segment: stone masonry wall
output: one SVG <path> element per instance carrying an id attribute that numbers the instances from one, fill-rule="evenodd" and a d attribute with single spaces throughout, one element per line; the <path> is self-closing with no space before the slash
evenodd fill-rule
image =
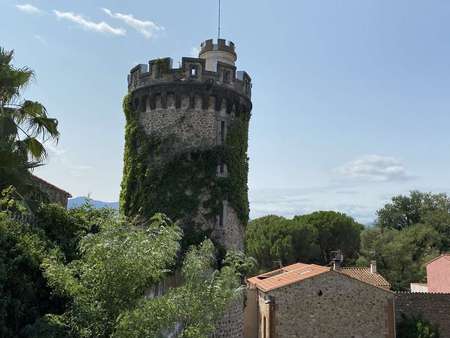
<path id="1" fill-rule="evenodd" d="M 243 338 L 244 317 L 243 308 L 243 296 L 240 296 L 232 303 L 224 315 L 224 317 L 217 324 L 217 331 L 213 334 L 213 338 Z"/>
<path id="2" fill-rule="evenodd" d="M 338 273 L 331 271 L 282 288 L 271 291 L 265 296 L 270 295 L 274 304 L 274 313 L 271 318 L 272 326 L 270 338 L 319 337 L 323 338 L 330 337 L 338 338 L 363 337 L 378 338 L 395 337 L 395 330 L 393 302 L 395 295 L 389 291 L 382 290 Z"/>
<path id="3" fill-rule="evenodd" d="M 218 126 L 218 117 L 216 113 L 213 109 L 209 109 L 205 110 L 201 109 L 201 101 L 198 97 L 194 109 L 189 109 L 189 99 L 186 95 L 182 100 L 181 108 L 175 108 L 175 100 L 173 96 L 169 96 L 167 100 L 167 108 L 162 108 L 160 100 L 156 102 L 156 109 L 150 110 L 148 104 L 145 112 L 141 113 L 140 118 L 140 122 L 148 135 L 157 134 L 162 137 L 171 135 L 175 135 L 180 143 L 177 150 L 182 150 L 183 146 L 188 147 L 215 146 Z"/>
<path id="4" fill-rule="evenodd" d="M 215 111 L 216 102 L 214 97 L 209 97 L 206 109 L 202 109 L 203 105 L 202 97 L 198 96 L 194 97 L 195 102 L 193 108 L 189 108 L 190 100 L 188 96 L 183 96 L 181 100 L 181 106 L 176 108 L 174 95 L 168 95 L 166 108 L 162 108 L 162 103 L 160 98 L 156 99 L 155 108 L 151 109 L 148 101 L 145 105 L 145 111 L 141 112 L 139 116 L 139 121 L 147 135 L 156 135 L 163 137 L 175 136 L 176 142 L 175 149 L 171 149 L 172 153 L 181 152 L 195 148 L 205 148 L 212 147 L 220 143 L 219 131 L 220 125 L 220 121 L 226 121 L 229 126 L 234 116 L 234 111 L 228 113 L 226 109 L 226 100 L 222 101 L 221 110 Z M 236 249 L 243 250 L 243 226 L 234 209 L 225 202 L 224 219 L 224 227 L 218 228 L 216 223 L 209 222 L 204 218 L 202 214 L 206 214 L 206 210 L 199 210 L 199 215 L 195 218 L 203 225 L 204 229 L 209 228 L 214 230 L 212 236 L 225 246 L 228 249 Z M 207 200 L 207 196 L 203 196 L 203 200 Z"/>
<path id="5" fill-rule="evenodd" d="M 401 320 L 403 314 L 410 316 L 420 316 L 438 326 L 440 331 L 440 338 L 450 338 L 450 294 L 428 293 L 397 293 L 395 302 L 396 306 L 396 316 L 397 322 Z"/>

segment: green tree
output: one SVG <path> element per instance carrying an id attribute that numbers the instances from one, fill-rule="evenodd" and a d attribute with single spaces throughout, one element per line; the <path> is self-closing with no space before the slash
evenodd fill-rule
<path id="1" fill-rule="evenodd" d="M 376 223 L 380 228 L 391 228 L 400 230 L 416 224 L 423 223 L 427 220 L 432 219 L 435 213 L 448 216 L 450 213 L 450 198 L 445 194 L 440 194 L 424 193 L 417 191 L 411 191 L 409 196 L 400 195 L 393 197 L 391 202 L 386 204 L 384 207 L 377 212 L 378 217 Z M 449 228 L 449 223 L 446 222 L 445 228 Z"/>
<path id="2" fill-rule="evenodd" d="M 59 136 L 57 120 L 49 117 L 44 106 L 39 102 L 24 100 L 21 96 L 21 92 L 30 82 L 34 75 L 33 71 L 26 67 L 16 68 L 11 63 L 13 59 L 14 53 L 0 48 L 0 159 L 0 191 L 10 185 L 16 186 L 22 195 L 32 188 L 32 184 L 29 178 L 29 170 L 42 164 L 47 155 L 44 145 L 46 141 L 53 140 L 57 141 Z"/>
<path id="3" fill-rule="evenodd" d="M 374 228 L 366 230 L 362 236 L 361 253 L 359 264 L 365 264 L 372 259 L 376 259 L 380 270 L 387 278 L 396 290 L 407 290 L 411 282 L 425 282 L 425 263 L 439 254 L 450 249 L 450 198 L 445 194 L 424 193 L 417 191 L 413 191 L 407 196 L 400 195 L 393 197 L 391 202 L 387 204 L 377 212 L 378 217 Z"/>
<path id="4" fill-rule="evenodd" d="M 307 224 L 303 224 L 295 220 L 290 220 L 277 216 L 271 215 L 253 220 L 249 223 L 246 229 L 245 239 L 246 245 L 246 253 L 250 256 L 255 258 L 258 264 L 259 270 L 268 270 L 277 267 L 280 263 L 284 265 L 290 264 L 299 261 L 307 262 L 312 261 L 319 255 L 316 243 L 317 234 L 314 228 Z"/>
<path id="5" fill-rule="evenodd" d="M 66 261 L 71 261 L 79 257 L 79 252 L 78 247 L 81 239 L 89 233 L 94 233 L 98 232 L 103 223 L 117 219 L 118 216 L 115 210 L 106 208 L 96 209 L 87 203 L 80 207 L 68 210 L 56 204 L 42 204 L 35 213 L 35 226 L 43 230 L 47 238 L 64 253 Z"/>
<path id="6" fill-rule="evenodd" d="M 179 337 L 188 338 L 209 338 L 214 331 L 215 324 L 232 300 L 239 301 L 240 295 L 239 288 L 239 276 L 234 268 L 235 262 L 224 266 L 219 272 L 213 269 L 215 260 L 214 253 L 214 246 L 210 240 L 206 240 L 197 248 L 192 246 L 188 253 L 183 264 L 182 272 L 183 276 L 183 286 L 169 290 L 167 294 L 159 298 L 143 300 L 135 309 L 124 314 L 120 319 L 114 337 L 127 338 L 165 337 L 170 332 L 177 332 Z"/>
<path id="7" fill-rule="evenodd" d="M 328 264 L 332 258 L 332 251 L 341 250 L 344 256 L 344 259 L 347 264 L 352 264 L 358 257 L 360 245 L 360 234 L 363 229 L 362 225 L 358 223 L 352 218 L 342 213 L 331 211 L 320 211 L 305 215 L 294 217 L 294 220 L 305 226 L 311 226 L 317 231 L 317 243 L 320 249 L 320 264 Z"/>
<path id="8" fill-rule="evenodd" d="M 96 232 L 106 220 L 114 219 L 114 214 L 108 210 L 95 210 L 88 205 L 68 211 L 57 205 L 42 205 L 35 213 L 32 218 L 22 200 L 14 194 L 14 188 L 9 187 L 0 197 L 0 228 L 0 337 L 54 337 L 65 336 L 63 328 L 52 314 L 62 313 L 65 306 L 70 299 L 66 297 L 58 297 L 48 286 L 45 278 L 42 273 L 41 264 L 50 254 L 57 255 L 61 261 L 69 262 L 74 258 L 78 257 L 78 248 L 81 238 L 91 232 Z M 24 221 L 31 220 L 32 224 Z"/>
<path id="9" fill-rule="evenodd" d="M 414 317 L 416 316 L 409 317 L 402 314 L 401 319 L 397 327 L 397 338 L 439 338 L 440 336 L 438 327 L 437 327 L 428 321 L 420 317 Z"/>
<path id="10" fill-rule="evenodd" d="M 46 313 L 50 313 L 60 311 L 64 302 L 60 298 L 53 296 L 51 290 L 48 286 L 40 268 L 41 263 L 51 249 L 51 243 L 45 239 L 45 234 L 29 225 L 12 220 L 6 213 L 0 212 L 0 329 L 0 336 L 5 338 L 14 337 L 28 337 L 26 328 L 33 324 L 38 318 Z"/>
<path id="11" fill-rule="evenodd" d="M 198 248 L 190 248 L 183 266 L 183 284 L 179 287 L 169 291 L 165 296 L 154 299 L 145 299 L 144 294 L 150 287 L 163 279 L 174 265 L 176 261 L 182 235 L 181 230 L 170 222 L 165 216 L 159 214 L 154 216 L 146 226 L 133 226 L 116 221 L 103 224 L 99 232 L 83 238 L 80 245 L 81 255 L 79 259 L 66 264 L 58 259 L 47 259 L 44 263 L 45 273 L 51 286 L 60 294 L 70 297 L 72 301 L 68 311 L 58 318 L 69 327 L 71 334 L 77 337 L 158 337 L 161 331 L 174 329 L 179 322 L 185 337 L 206 337 L 214 328 L 214 323 L 233 296 L 239 284 L 239 275 L 232 265 L 225 265 L 220 272 L 214 270 L 214 248 L 210 241 L 205 242 Z"/>
<path id="12" fill-rule="evenodd" d="M 365 230 L 362 234 L 361 239 L 361 256 L 357 263 L 366 265 L 372 259 L 376 260 L 378 268 L 381 274 L 387 278 L 394 290 L 407 290 L 411 282 L 416 282 L 425 281 L 425 263 L 438 254 L 438 249 L 440 245 L 440 235 L 434 228 L 428 225 L 418 224 L 403 230 L 389 229 L 384 230 L 377 227 Z"/>

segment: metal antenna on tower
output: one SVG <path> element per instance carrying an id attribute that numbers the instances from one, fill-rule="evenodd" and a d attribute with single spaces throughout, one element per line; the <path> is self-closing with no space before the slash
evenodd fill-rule
<path id="1" fill-rule="evenodd" d="M 218 13 L 218 39 L 220 39 L 221 29 L 221 0 L 219 0 Z"/>

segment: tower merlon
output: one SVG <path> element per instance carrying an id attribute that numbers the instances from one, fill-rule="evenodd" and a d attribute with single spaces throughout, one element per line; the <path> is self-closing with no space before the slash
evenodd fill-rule
<path id="1" fill-rule="evenodd" d="M 210 83 L 223 86 L 233 90 L 246 97 L 251 98 L 251 77 L 244 71 L 237 71 L 236 66 L 225 59 L 214 57 L 211 59 L 208 55 L 208 58 L 203 58 L 183 57 L 179 68 L 173 68 L 173 62 L 171 58 L 163 58 L 150 60 L 148 64 L 140 64 L 132 68 L 128 77 L 128 88 L 130 92 L 139 88 L 171 82 L 180 83 L 193 83 L 195 82 Z M 233 42 L 226 43 L 224 39 L 217 45 L 228 48 L 234 48 Z M 208 63 L 212 62 L 213 59 L 215 67 L 213 71 L 209 70 Z M 212 40 L 207 40 L 204 44 L 208 43 L 213 44 Z"/>
<path id="2" fill-rule="evenodd" d="M 224 39 L 218 39 L 216 42 L 214 39 L 210 39 L 201 43 L 201 47 L 199 55 L 201 55 L 207 52 L 212 51 L 220 51 L 229 53 L 234 55 L 237 60 L 237 55 L 235 51 L 235 45 L 232 41 L 228 41 Z"/>

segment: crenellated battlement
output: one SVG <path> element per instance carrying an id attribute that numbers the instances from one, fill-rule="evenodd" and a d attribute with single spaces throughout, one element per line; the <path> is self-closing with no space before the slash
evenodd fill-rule
<path id="1" fill-rule="evenodd" d="M 151 92 L 144 87 L 135 91 L 133 96 L 132 107 L 135 111 L 142 113 L 161 109 L 166 110 L 179 109 L 185 111 L 196 110 L 194 111 L 204 110 L 208 111 L 219 112 L 224 116 L 234 117 L 244 115 L 243 119 L 247 121 L 250 117 L 250 112 L 252 108 L 251 101 L 232 91 L 225 91 L 220 88 L 207 88 L 203 85 L 188 86 L 178 85 L 167 86 L 162 84 L 161 86 L 152 86 Z"/>
<path id="2" fill-rule="evenodd" d="M 206 63 L 205 59 L 199 58 L 182 57 L 181 67 L 177 68 L 172 68 L 172 58 L 167 58 L 150 60 L 148 64 L 141 64 L 132 68 L 128 77 L 128 88 L 130 92 L 140 88 L 169 82 L 184 83 L 192 82 L 216 84 L 234 90 L 243 95 L 249 98 L 251 97 L 251 77 L 244 71 L 237 71 L 235 66 L 220 62 L 217 63 L 217 71 L 214 72 L 206 70 Z"/>
<path id="3" fill-rule="evenodd" d="M 212 39 L 210 39 L 205 41 L 201 44 L 200 55 L 201 55 L 207 52 L 214 51 L 220 51 L 229 53 L 234 55 L 234 56 L 236 60 L 237 56 L 235 50 L 235 46 L 233 42 L 232 41 L 228 41 L 224 39 L 219 39 L 216 41 Z"/>

